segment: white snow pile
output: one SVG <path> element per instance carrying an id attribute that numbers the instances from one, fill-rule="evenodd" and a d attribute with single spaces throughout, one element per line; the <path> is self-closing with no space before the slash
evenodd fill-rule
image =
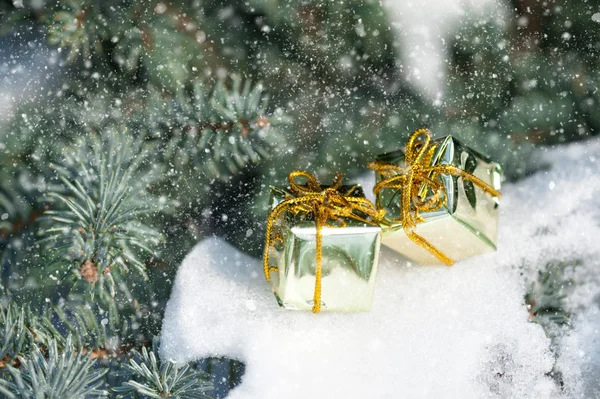
<path id="1" fill-rule="evenodd" d="M 461 262 L 450 268 L 412 265 L 388 250 L 382 253 L 372 312 L 359 314 L 329 313 L 314 315 L 309 312 L 287 311 L 278 307 L 263 276 L 261 261 L 247 256 L 217 238 L 205 239 L 189 254 L 179 269 L 164 319 L 161 348 L 163 357 L 185 362 L 212 356 L 236 358 L 246 363 L 246 372 L 240 385 L 230 393 L 230 398 L 398 398 L 507 398 L 598 397 L 600 389 L 600 139 L 549 150 L 545 156 L 552 167 L 518 183 L 504 185 L 501 206 L 499 251 Z M 583 260 L 572 272 L 575 283 L 568 297 L 568 310 L 574 314 L 572 329 L 552 347 L 541 326 L 529 321 L 523 297 L 530 282 L 549 260 Z M 564 384 L 562 388 L 549 376 L 553 368 L 562 374 Z"/>

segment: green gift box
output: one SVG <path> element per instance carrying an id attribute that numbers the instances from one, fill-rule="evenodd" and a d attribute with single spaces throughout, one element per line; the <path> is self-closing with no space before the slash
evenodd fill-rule
<path id="1" fill-rule="evenodd" d="M 377 206 L 385 210 L 387 225 L 384 229 L 382 243 L 419 264 L 447 264 L 480 254 L 496 250 L 498 219 L 499 193 L 502 177 L 502 170 L 499 164 L 465 145 L 451 135 L 429 141 L 429 132 L 420 129 L 409 140 L 406 151 L 399 150 L 378 156 L 375 163 L 381 165 L 397 165 L 397 169 L 371 168 L 376 169 L 377 182 L 403 175 L 399 185 L 406 184 L 403 188 L 384 186 L 377 193 Z M 438 195 L 441 206 L 437 209 L 420 211 L 416 217 L 414 200 L 425 205 L 434 195 Z M 402 194 L 407 189 L 413 190 L 410 194 L 412 201 L 407 213 L 403 213 Z M 452 261 L 445 262 L 424 244 L 420 243 L 420 237 Z M 416 221 L 411 228 L 405 229 L 403 222 L 406 215 Z M 415 233 L 419 237 L 412 239 L 406 231 Z M 412 172 L 412 186 L 407 182 Z M 432 190 L 431 185 L 437 186 L 437 190 Z"/>
<path id="2" fill-rule="evenodd" d="M 322 236 L 322 264 L 320 282 L 320 311 L 369 311 L 371 306 L 377 269 L 381 238 L 381 227 L 348 217 L 335 220 L 330 220 L 321 228 Z M 279 305 L 287 309 L 306 310 L 313 310 L 316 285 L 317 229 L 314 212 L 295 212 L 288 209 L 278 218 L 272 229 L 272 243 L 269 256 L 271 267 L 268 273 L 273 291 Z M 271 186 L 270 208 L 272 212 L 279 204 L 296 196 L 292 191 Z M 341 185 L 336 191 L 346 197 L 364 198 L 364 194 L 360 186 Z M 368 215 L 360 215 L 368 220 Z M 322 186 L 323 190 L 331 186 Z"/>

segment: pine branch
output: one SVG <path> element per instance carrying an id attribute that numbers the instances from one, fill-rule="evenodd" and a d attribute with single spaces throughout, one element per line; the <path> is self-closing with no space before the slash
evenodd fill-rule
<path id="1" fill-rule="evenodd" d="M 213 385 L 208 379 L 205 373 L 199 370 L 191 368 L 187 365 L 180 367 L 172 361 L 159 361 L 156 347 L 150 352 L 143 346 L 141 353 L 134 350 L 134 355 L 125 371 L 130 379 L 121 386 L 112 389 L 121 398 L 132 398 L 136 397 L 165 399 L 170 397 L 183 398 L 209 398 L 207 392 L 213 391 Z"/>
<path id="2" fill-rule="evenodd" d="M 90 354 L 94 358 L 117 358 L 127 353 L 131 348 L 141 346 L 150 342 L 150 338 L 143 337 L 137 330 L 143 321 L 144 313 L 139 307 L 134 305 L 126 309 L 119 309 L 114 301 L 109 301 L 105 309 L 103 304 L 91 303 L 85 303 L 77 301 L 69 301 L 68 303 L 55 306 L 52 310 L 54 323 L 61 332 L 61 336 L 71 335 L 74 346 Z"/>
<path id="3" fill-rule="evenodd" d="M 56 3 L 55 12 L 47 16 L 48 30 L 48 39 L 49 43 L 54 44 L 69 51 L 67 61 L 72 62 L 80 55 L 88 59 L 93 52 L 98 52 L 102 51 L 102 42 L 108 37 L 109 33 L 107 26 L 108 19 L 104 13 L 105 9 L 101 6 L 87 0 L 67 0 Z"/>
<path id="4" fill-rule="evenodd" d="M 158 161 L 165 165 L 171 164 L 176 167 L 169 172 L 199 179 L 205 184 L 215 179 L 226 180 L 252 164 L 257 164 L 271 157 L 275 148 L 280 149 L 286 145 L 285 130 L 291 125 L 291 120 L 281 108 L 273 110 L 269 107 L 269 100 L 261 84 L 252 85 L 250 81 L 243 82 L 235 75 L 229 82 L 220 81 L 213 85 L 206 85 L 199 81 L 194 81 L 185 89 L 179 89 L 175 95 L 150 84 L 144 89 L 133 91 L 123 95 L 103 85 L 87 93 L 77 94 L 77 88 L 65 89 L 59 108 L 55 106 L 42 107 L 41 111 L 27 118 L 34 122 L 22 125 L 19 129 L 26 131 L 31 148 L 18 150 L 25 155 L 34 151 L 39 159 L 48 159 L 41 154 L 53 149 L 37 149 L 35 143 L 40 143 L 40 136 L 52 136 L 60 143 L 68 143 L 76 132 L 95 134 L 107 130 L 107 126 L 117 129 L 125 125 L 135 137 L 155 142 L 160 148 Z M 22 110 L 21 115 L 28 115 L 27 110 Z M 19 142 L 10 145 L 18 146 Z"/>
<path id="5" fill-rule="evenodd" d="M 97 290 L 102 299 L 108 290 L 113 298 L 118 280 L 132 268 L 143 278 L 147 278 L 142 256 L 158 256 L 156 249 L 162 238 L 161 234 L 141 221 L 144 217 L 154 215 L 167 207 L 167 199 L 151 196 L 147 190 L 158 178 L 159 168 L 145 165 L 147 154 L 140 141 L 133 140 L 122 133 L 110 134 L 94 139 L 89 142 L 80 141 L 75 149 L 66 152 L 64 161 L 54 166 L 59 177 L 61 188 L 49 192 L 48 197 L 56 205 L 44 216 L 49 226 L 41 233 L 46 237 L 40 242 L 54 256 L 50 264 L 59 267 L 65 265 L 68 270 L 61 270 L 61 279 L 70 271 L 80 280 L 84 281 Z"/>
<path id="6" fill-rule="evenodd" d="M 27 334 L 26 318 L 24 309 L 20 310 L 9 307 L 5 309 L 0 307 L 0 326 L 3 326 L 0 330 L 0 342 L 2 342 L 2 346 L 0 349 L 0 369 L 18 360 L 17 356 L 23 353 L 30 345 L 29 338 L 32 338 L 31 334 Z"/>
<path id="7" fill-rule="evenodd" d="M 529 320 L 542 326 L 546 335 L 550 338 L 552 343 L 550 347 L 551 351 L 555 353 L 555 359 L 553 367 L 546 375 L 553 379 L 556 385 L 562 389 L 564 385 L 563 376 L 560 370 L 557 366 L 558 352 L 559 348 L 556 344 L 556 339 L 564 333 L 566 327 L 570 326 L 571 313 L 567 310 L 565 300 L 568 296 L 567 290 L 574 284 L 573 280 L 565 277 L 564 272 L 569 267 L 575 267 L 581 264 L 581 260 L 563 261 L 559 261 L 555 260 L 547 263 L 545 269 L 538 271 L 538 279 L 532 282 L 525 296 L 525 301 L 529 314 Z"/>
<path id="8" fill-rule="evenodd" d="M 0 340 L 3 344 L 0 351 L 3 360 L 0 364 L 0 392 L 7 397 L 46 397 L 53 398 L 80 397 L 76 389 L 85 385 L 90 397 L 105 396 L 104 392 L 98 389 L 105 382 L 99 378 L 110 371 L 110 384 L 117 386 L 113 391 L 121 397 L 148 397 L 207 398 L 213 387 L 205 372 L 186 365 L 180 367 L 171 361 L 161 362 L 158 358 L 158 349 L 155 344 L 151 353 L 138 343 L 122 343 L 128 332 L 119 328 L 118 320 L 105 321 L 114 318 L 115 310 L 110 310 L 98 318 L 98 312 L 87 307 L 73 304 L 67 308 L 61 306 L 35 313 L 26 308 L 0 308 Z M 70 380 L 64 376 L 78 375 L 79 383 L 74 380 L 69 384 L 59 385 Z M 68 359 L 72 359 L 70 367 L 65 366 Z M 105 359 L 98 364 L 97 359 Z M 142 347 L 141 352 L 134 348 Z M 123 364 L 129 360 L 129 365 Z"/>
<path id="9" fill-rule="evenodd" d="M 100 389 L 104 383 L 103 377 L 107 370 L 98 369 L 94 368 L 96 361 L 81 352 L 77 351 L 71 344 L 71 339 L 67 337 L 65 350 L 59 351 L 56 340 L 50 340 L 46 351 L 35 346 L 29 356 L 19 358 L 20 368 L 9 366 L 7 368 L 6 379 L 0 379 L 0 390 L 9 398 L 57 398 L 104 397 L 106 392 Z"/>
<path id="10" fill-rule="evenodd" d="M 0 350 L 0 392 L 9 397 L 39 397 L 43 394 L 50 398 L 79 397 L 76 389 L 86 386 L 92 397 L 103 396 L 104 392 L 98 389 L 104 382 L 99 379 L 108 371 L 117 378 L 116 382 L 123 385 L 113 390 L 121 397 L 150 397 L 207 398 L 213 386 L 203 371 L 188 366 L 178 367 L 173 361 L 161 362 L 157 356 L 156 344 L 152 352 L 148 352 L 143 345 L 122 342 L 128 331 L 119 328 L 118 316 L 113 308 L 104 314 L 102 323 L 98 319 L 97 312 L 85 306 L 70 306 L 50 308 L 36 314 L 26 308 L 0 308 L 0 340 L 3 344 Z M 59 384 L 70 379 L 64 377 L 77 374 L 80 382 L 74 380 L 64 386 Z M 132 356 L 132 360 L 119 371 L 119 366 Z M 106 359 L 102 364 L 96 363 L 96 359 Z M 65 365 L 70 358 L 70 368 Z M 141 352 L 134 348 L 142 346 Z M 26 391 L 35 396 L 27 396 Z"/>
<path id="11" fill-rule="evenodd" d="M 0 166 L 0 267 L 1 285 L 6 289 L 17 283 L 12 280 L 13 273 L 18 272 L 23 265 L 31 260 L 32 255 L 28 249 L 34 244 L 34 234 L 31 228 L 33 223 L 41 216 L 40 204 L 37 203 L 36 198 L 39 192 L 40 185 L 30 179 L 26 172 L 13 171 L 13 168 Z"/>
<path id="12" fill-rule="evenodd" d="M 567 297 L 567 289 L 574 284 L 573 280 L 564 278 L 564 272 L 567 267 L 575 267 L 582 262 L 577 260 L 575 261 L 553 261 L 548 263 L 545 269 L 538 272 L 538 279 L 531 284 L 526 294 L 525 299 L 529 313 L 529 319 L 543 326 L 548 335 L 552 335 L 550 330 L 552 326 L 569 325 L 570 321 L 570 315 L 565 305 L 565 300 Z"/>
<path id="13" fill-rule="evenodd" d="M 34 178 L 28 173 L 27 166 L 18 160 L 12 160 L 5 163 L 0 161 L 0 238 L 6 238 L 12 235 L 17 234 L 28 224 L 27 221 L 32 218 L 35 219 L 36 205 L 36 199 L 44 185 L 42 181 Z"/>
<path id="14" fill-rule="evenodd" d="M 463 119 L 478 121 L 486 130 L 497 131 L 497 135 L 504 135 L 516 144 L 516 149 L 524 159 L 530 144 L 521 149 L 521 143 L 540 144 L 552 144 L 582 139 L 598 132 L 600 127 L 595 106 L 598 101 L 596 65 L 597 51 L 590 43 L 595 43 L 600 36 L 594 29 L 589 29 L 590 17 L 596 11 L 589 2 L 576 0 L 555 8 L 528 7 L 525 2 L 515 0 L 515 11 L 526 16 L 527 24 L 521 27 L 515 22 L 523 20 L 518 15 L 505 26 L 492 19 L 486 20 L 477 19 L 472 23 L 460 25 L 451 43 L 453 56 L 447 90 L 449 94 L 444 104 L 447 110 Z M 566 30 L 562 24 L 567 19 L 572 27 Z M 516 174 L 521 176 L 527 171 L 521 167 Z M 502 147 L 496 142 L 492 141 L 495 147 Z"/>
<path id="15" fill-rule="evenodd" d="M 27 357 L 34 347 L 47 348 L 50 341 L 54 341 L 60 351 L 66 348 L 68 339 L 75 348 L 83 353 L 87 353 L 93 358 L 120 358 L 126 356 L 132 348 L 148 344 L 151 340 L 134 333 L 142 322 L 143 312 L 135 306 L 129 314 L 119 310 L 114 301 L 109 302 L 106 309 L 95 303 L 84 303 L 76 301 L 68 301 L 57 306 L 45 308 L 37 313 L 26 306 L 21 307 L 11 306 L 0 308 L 0 370 L 10 365 L 16 368 L 20 367 L 20 357 Z"/>
<path id="16" fill-rule="evenodd" d="M 0 349 L 0 370 L 8 366 L 19 368 L 21 364 L 21 358 L 26 357 L 36 348 L 47 348 L 53 340 L 59 349 L 66 348 L 68 339 L 73 342 L 73 346 L 84 351 L 93 351 L 107 347 L 107 336 L 115 336 L 114 331 L 108 333 L 105 326 L 98 323 L 96 317 L 90 309 L 83 306 L 74 308 L 66 312 L 63 307 L 57 307 L 53 309 L 48 308 L 36 313 L 26 306 L 22 307 L 9 306 L 5 308 L 0 306 L 0 341 L 2 345 Z M 117 314 L 113 310 L 112 315 Z"/>
<path id="17" fill-rule="evenodd" d="M 208 68 L 216 69 L 223 66 L 222 58 L 218 56 L 212 41 L 207 41 L 203 31 L 199 29 L 201 22 L 191 17 L 188 11 L 179 11 L 173 4 L 158 2 L 134 2 L 123 0 L 110 0 L 99 3 L 89 0 L 59 0 L 51 10 L 45 12 L 42 19 L 47 23 L 49 43 L 59 46 L 59 51 L 68 51 L 66 62 L 71 63 L 79 58 L 83 58 L 88 66 L 92 65 L 94 60 L 101 60 L 116 64 L 118 70 L 131 77 L 135 75 L 147 77 L 154 83 L 170 91 L 174 91 L 189 81 L 198 70 Z"/>
<path id="18" fill-rule="evenodd" d="M 242 80 L 236 77 L 232 80 L 233 84 L 231 89 L 227 89 L 223 82 L 218 82 L 207 96 L 202 85 L 198 83 L 194 84 L 190 94 L 180 92 L 172 102 L 167 104 L 167 112 L 152 122 L 162 131 L 166 131 L 170 138 L 165 150 L 165 156 L 180 167 L 192 168 L 196 174 L 211 180 L 217 179 L 224 180 L 241 171 L 248 166 L 269 158 L 272 150 L 285 144 L 280 128 L 289 123 L 289 118 L 284 115 L 282 110 L 277 110 L 273 113 L 268 112 L 268 98 L 264 94 L 261 85 L 251 86 L 249 81 L 242 85 Z"/>

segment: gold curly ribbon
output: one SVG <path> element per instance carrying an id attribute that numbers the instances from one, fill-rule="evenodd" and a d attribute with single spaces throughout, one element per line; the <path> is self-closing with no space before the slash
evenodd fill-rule
<path id="1" fill-rule="evenodd" d="M 376 161 L 368 163 L 367 167 L 381 174 L 386 178 L 378 182 L 373 190 L 377 197 L 376 203 L 377 209 L 382 209 L 380 202 L 380 192 L 384 189 L 401 190 L 400 210 L 400 219 L 389 219 L 393 222 L 400 222 L 405 233 L 412 241 L 432 254 L 445 264 L 450 266 L 455 262 L 421 236 L 415 232 L 417 224 L 425 221 L 419 212 L 431 212 L 439 209 L 447 204 L 446 188 L 438 176 L 445 174 L 458 176 L 470 181 L 484 191 L 496 197 L 500 197 L 501 193 L 482 180 L 472 174 L 452 165 L 431 165 L 437 147 L 430 144 L 431 136 L 427 129 L 418 129 L 409 138 L 406 145 L 404 165 L 400 166 L 395 164 Z"/>
<path id="2" fill-rule="evenodd" d="M 322 261 L 322 227 L 346 227 L 346 219 L 352 219 L 376 226 L 383 216 L 384 211 L 378 211 L 372 203 L 365 198 L 350 196 L 357 186 L 353 187 L 345 193 L 339 192 L 343 175 L 337 173 L 333 185 L 324 189 L 311 173 L 304 171 L 293 171 L 288 175 L 292 197 L 283 201 L 272 210 L 268 218 L 266 230 L 266 240 L 263 261 L 264 273 L 267 281 L 270 281 L 270 271 L 278 271 L 278 268 L 270 265 L 270 253 L 275 240 L 272 236 L 273 226 L 284 212 L 312 214 L 316 225 L 316 256 L 314 300 L 312 312 L 319 313 L 321 309 Z M 297 178 L 307 179 L 304 184 L 298 183 Z M 336 224 L 328 224 L 329 219 L 336 222 Z M 369 217 L 370 221 L 361 215 Z"/>

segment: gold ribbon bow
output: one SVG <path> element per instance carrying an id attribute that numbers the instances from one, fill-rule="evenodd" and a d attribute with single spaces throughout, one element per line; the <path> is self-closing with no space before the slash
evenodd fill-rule
<path id="1" fill-rule="evenodd" d="M 263 262 L 265 278 L 270 282 L 270 272 L 279 270 L 274 266 L 270 266 L 270 253 L 274 240 L 272 236 L 272 230 L 275 223 L 284 212 L 312 214 L 316 225 L 316 252 L 315 283 L 313 313 L 319 313 L 321 309 L 322 252 L 322 227 L 344 227 L 348 218 L 374 225 L 378 225 L 378 221 L 383 217 L 383 211 L 378 211 L 372 203 L 365 198 L 350 196 L 357 186 L 354 186 L 344 194 L 339 192 L 343 175 L 337 173 L 333 185 L 324 189 L 312 174 L 305 171 L 294 171 L 289 174 L 290 189 L 293 196 L 283 201 L 272 210 L 268 218 L 266 230 L 266 239 Z M 302 184 L 297 182 L 297 178 L 305 178 L 306 182 Z M 337 224 L 326 224 L 330 220 L 335 221 Z"/>
<path id="2" fill-rule="evenodd" d="M 382 209 L 380 202 L 380 192 L 384 189 L 390 189 L 401 190 L 400 209 L 400 219 L 390 219 L 394 222 L 401 222 L 403 230 L 412 241 L 435 256 L 446 265 L 451 265 L 455 262 L 448 257 L 424 238 L 415 232 L 417 224 L 426 221 L 419 212 L 431 212 L 444 207 L 447 203 L 446 189 L 439 177 L 442 173 L 461 177 L 471 182 L 484 191 L 496 197 L 501 197 L 500 193 L 491 186 L 472 174 L 454 166 L 445 164 L 437 165 L 431 165 L 437 147 L 430 144 L 431 137 L 427 129 L 419 129 L 412 134 L 408 140 L 406 146 L 404 165 L 400 166 L 395 164 L 376 161 L 370 163 L 366 166 L 382 174 L 385 178 L 377 183 L 374 188 L 377 199 L 376 205 L 378 209 Z"/>

